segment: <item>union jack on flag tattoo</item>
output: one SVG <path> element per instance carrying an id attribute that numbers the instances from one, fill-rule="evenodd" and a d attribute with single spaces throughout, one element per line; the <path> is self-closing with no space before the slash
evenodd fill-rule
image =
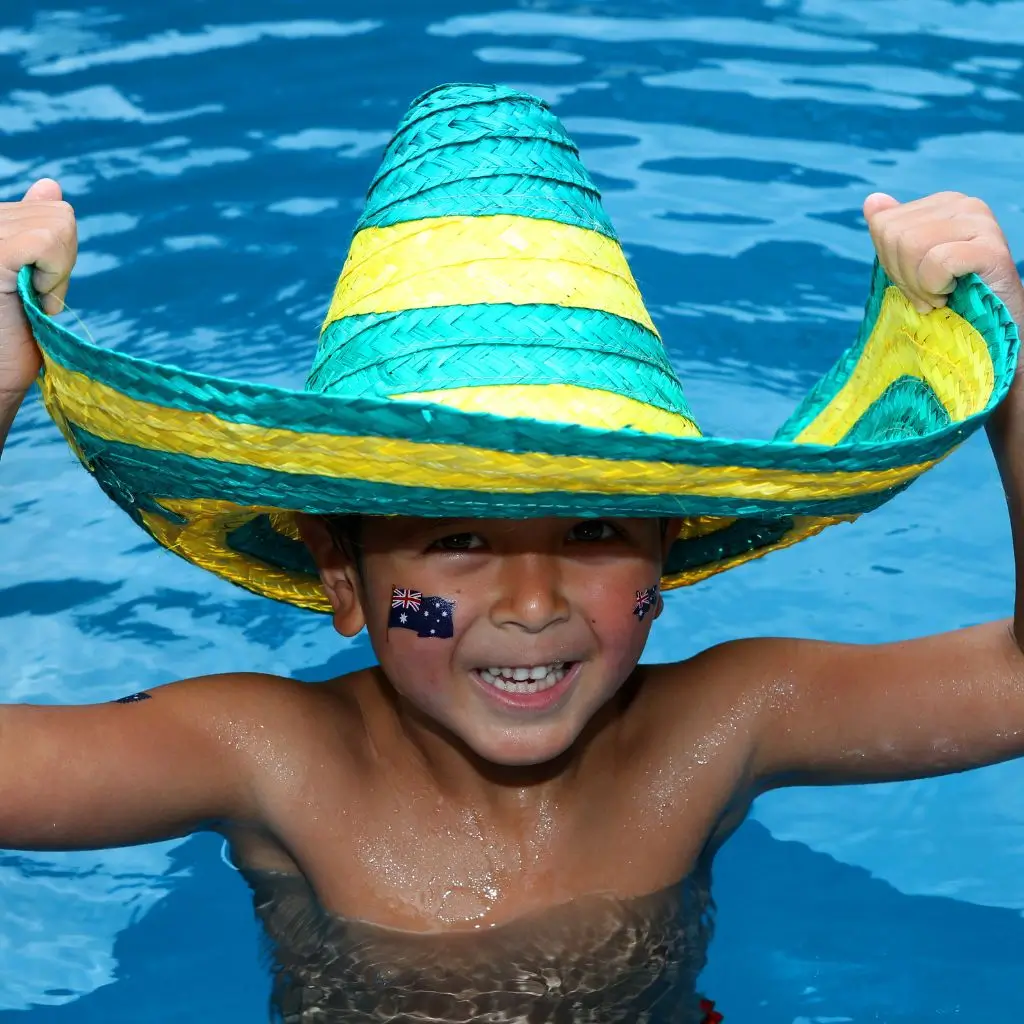
<path id="1" fill-rule="evenodd" d="M 411 609 L 415 611 L 419 610 L 423 594 L 415 590 L 393 587 L 391 608 Z"/>
<path id="2" fill-rule="evenodd" d="M 637 590 L 633 613 L 637 617 L 639 621 L 643 621 L 646 615 L 652 608 L 659 588 L 655 585 L 642 591 Z"/>
<path id="3" fill-rule="evenodd" d="M 397 628 L 415 631 L 418 637 L 444 639 L 452 638 L 454 634 L 453 618 L 455 607 L 454 601 L 438 596 L 429 595 L 425 596 L 421 592 L 393 586 L 391 605 L 388 620 L 388 629 Z"/>

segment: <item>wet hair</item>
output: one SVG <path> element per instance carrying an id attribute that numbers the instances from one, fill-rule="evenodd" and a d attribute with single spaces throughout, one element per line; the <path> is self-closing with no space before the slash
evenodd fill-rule
<path id="1" fill-rule="evenodd" d="M 363 565 L 362 516 L 358 514 L 341 514 L 337 515 L 327 515 L 323 517 L 335 546 L 347 556 L 355 567 L 358 575 L 362 581 L 364 576 Z"/>

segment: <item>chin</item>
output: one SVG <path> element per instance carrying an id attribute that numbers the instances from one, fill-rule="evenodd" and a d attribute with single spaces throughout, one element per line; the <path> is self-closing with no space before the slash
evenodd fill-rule
<path id="1" fill-rule="evenodd" d="M 483 737 L 479 735 L 462 735 L 463 739 L 478 756 L 494 764 L 509 767 L 526 767 L 547 764 L 564 755 L 578 738 L 579 731 L 568 732 L 558 729 L 558 735 L 537 736 L 534 730 L 527 727 L 521 730 L 525 735 L 508 735 L 513 729 L 498 737 Z"/>

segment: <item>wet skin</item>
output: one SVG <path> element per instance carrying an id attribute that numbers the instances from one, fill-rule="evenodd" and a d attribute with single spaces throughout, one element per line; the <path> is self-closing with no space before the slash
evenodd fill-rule
<path id="1" fill-rule="evenodd" d="M 366 625 L 381 665 L 301 693 L 310 710 L 301 741 L 286 741 L 278 756 L 281 795 L 268 808 L 271 828 L 228 828 L 240 861 L 249 868 L 298 871 L 310 879 L 323 905 L 336 914 L 415 931 L 491 926 L 595 892 L 632 897 L 667 887 L 689 873 L 734 789 L 737 766 L 698 771 L 729 713 L 719 707 L 713 722 L 682 705 L 670 670 L 635 667 L 655 615 L 634 616 L 635 595 L 657 581 L 664 550 L 662 526 L 655 520 L 438 522 L 366 519 L 358 561 L 310 521 L 305 536 L 321 567 L 339 631 L 350 635 Z M 503 692 L 481 679 L 480 668 L 559 663 L 572 665 L 553 703 L 539 709 L 510 707 Z M 386 627 L 394 583 L 455 601 L 455 635 L 448 641 Z M 656 721 L 674 717 L 705 725 L 681 746 L 678 728 L 652 735 Z"/>
<path id="2" fill-rule="evenodd" d="M 6 706 L 0 714 L 0 746 L 4 761 L 0 832 L 8 848 L 117 846 L 214 827 L 230 838 L 238 864 L 251 871 L 282 871 L 304 875 L 327 913 L 414 932 L 491 927 L 596 893 L 626 899 L 666 889 L 691 873 L 739 823 L 755 794 L 774 785 L 892 779 L 953 771 L 1018 755 L 1023 751 L 1024 659 L 1007 623 L 996 622 L 899 644 L 857 646 L 768 638 L 731 642 L 674 665 L 635 665 L 656 611 L 641 621 L 633 612 L 635 594 L 656 580 L 666 543 L 657 520 L 542 520 L 445 523 L 391 518 L 365 521 L 360 558 L 349 557 L 320 520 L 305 520 L 302 529 L 332 601 L 334 626 L 347 636 L 367 627 L 381 665 L 314 686 L 266 675 L 238 674 L 190 680 L 154 689 L 151 700 L 85 707 Z M 512 708 L 480 680 L 479 669 L 556 662 L 572 661 L 571 684 L 555 703 L 539 710 Z M 455 635 L 443 641 L 386 626 L 394 585 L 455 601 Z"/>

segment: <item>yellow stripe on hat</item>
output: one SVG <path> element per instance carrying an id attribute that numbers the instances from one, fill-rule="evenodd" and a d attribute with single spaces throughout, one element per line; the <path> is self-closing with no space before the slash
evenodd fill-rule
<path id="1" fill-rule="evenodd" d="M 947 309 L 936 310 L 922 317 L 898 287 L 890 286 L 886 290 L 876 323 L 852 373 L 831 401 L 793 440 L 799 442 L 831 445 L 839 442 L 895 380 L 908 376 L 922 380 L 929 385 L 955 423 L 985 409 L 995 385 L 994 368 L 985 338 L 963 318 Z"/>
<path id="2" fill-rule="evenodd" d="M 629 429 L 646 433 L 693 437 L 700 436 L 700 432 L 692 420 L 680 414 L 661 409 L 622 395 L 597 389 L 565 384 L 546 384 L 542 385 L 491 385 L 446 389 L 390 396 L 394 400 L 409 400 L 433 402 L 468 412 L 488 413 L 507 417 L 573 424 L 600 429 L 616 430 Z"/>
<path id="3" fill-rule="evenodd" d="M 851 497 L 887 489 L 909 482 L 939 459 L 880 470 L 805 472 L 766 468 L 707 466 L 634 459 L 620 460 L 532 453 L 509 453 L 468 445 L 451 445 L 367 436 L 342 436 L 299 432 L 229 421 L 214 415 L 173 409 L 137 400 L 48 359 L 42 390 L 49 410 L 58 404 L 71 422 L 104 439 L 206 460 L 254 466 L 277 472 L 414 487 L 519 494 L 551 492 L 643 496 L 677 493 L 681 495 L 788 501 Z"/>
<path id="4" fill-rule="evenodd" d="M 633 320 L 657 334 L 619 244 L 597 232 L 557 222 L 510 215 L 476 217 L 441 217 L 407 222 L 383 228 L 365 228 L 355 236 L 323 326 L 347 316 L 443 306 L 506 303 L 521 305 L 542 304 L 601 310 Z"/>
<path id="5" fill-rule="evenodd" d="M 245 507 L 215 499 L 161 499 L 159 504 L 187 521 L 183 525 L 146 511 L 141 512 L 144 525 L 160 544 L 197 565 L 247 589 L 269 597 L 312 610 L 325 612 L 330 610 L 330 604 L 318 578 L 306 574 L 288 571 L 257 562 L 250 556 L 232 550 L 227 543 L 226 534 L 261 514 L 270 514 L 279 528 L 284 518 L 279 509 L 268 507 Z"/>

